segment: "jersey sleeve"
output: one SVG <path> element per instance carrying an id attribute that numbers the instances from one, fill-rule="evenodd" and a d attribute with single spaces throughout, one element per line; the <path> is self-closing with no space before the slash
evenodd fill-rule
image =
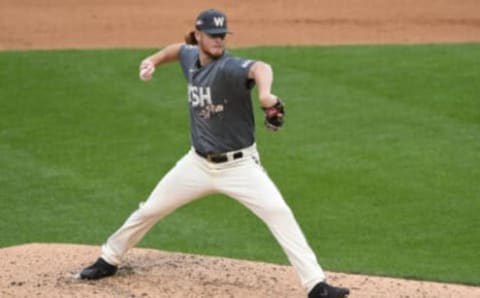
<path id="1" fill-rule="evenodd" d="M 189 70 L 193 66 L 198 55 L 198 47 L 191 45 L 186 45 L 186 44 L 181 46 L 180 51 L 180 65 L 182 69 L 184 75 L 187 80 L 188 80 Z"/>
<path id="2" fill-rule="evenodd" d="M 248 74 L 251 68 L 256 61 L 252 60 L 244 59 L 236 57 L 230 57 L 232 58 L 227 60 L 224 66 L 227 74 L 227 78 L 230 82 L 242 85 L 249 89 L 253 88 L 254 84 L 254 80 L 248 78 Z"/>

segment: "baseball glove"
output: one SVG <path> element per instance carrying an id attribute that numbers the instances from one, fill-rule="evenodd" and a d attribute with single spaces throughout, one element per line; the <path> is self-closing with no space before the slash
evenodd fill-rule
<path id="1" fill-rule="evenodd" d="M 264 108 L 262 108 L 265 114 L 265 119 L 264 123 L 265 125 L 269 130 L 276 131 L 283 125 L 285 113 L 284 109 L 284 105 L 280 98 L 277 97 L 277 102 L 272 106 L 268 108 L 262 107 Z"/>

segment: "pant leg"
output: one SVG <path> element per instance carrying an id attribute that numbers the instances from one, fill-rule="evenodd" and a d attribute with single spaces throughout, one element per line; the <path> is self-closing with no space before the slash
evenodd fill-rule
<path id="1" fill-rule="evenodd" d="M 237 200 L 248 208 L 266 224 L 286 254 L 290 262 L 296 270 L 300 278 L 302 284 L 308 292 L 319 282 L 325 280 L 325 275 L 297 222 L 289 206 L 287 205 L 279 191 L 262 167 L 258 163 L 258 156 L 252 156 L 235 167 L 224 169 L 224 173 L 215 182 L 217 190 Z"/>
<path id="2" fill-rule="evenodd" d="M 193 155 L 194 153 L 190 151 L 165 175 L 157 185 L 145 203 L 141 203 L 138 209 L 132 213 L 121 227 L 113 234 L 109 237 L 107 241 L 102 247 L 102 257 L 109 263 L 118 265 L 121 261 L 121 257 L 132 247 L 136 245 L 157 221 L 169 214 L 179 207 L 195 199 L 212 192 L 211 181 L 206 170 Z"/>

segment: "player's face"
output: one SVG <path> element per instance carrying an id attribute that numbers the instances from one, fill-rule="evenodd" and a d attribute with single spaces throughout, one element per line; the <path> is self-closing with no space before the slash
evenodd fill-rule
<path id="1" fill-rule="evenodd" d="M 226 35 L 225 33 L 219 34 L 208 34 L 204 32 L 200 32 L 200 37 L 198 41 L 199 46 L 202 51 L 211 58 L 214 59 L 221 57 L 223 55 L 225 47 L 225 39 Z"/>

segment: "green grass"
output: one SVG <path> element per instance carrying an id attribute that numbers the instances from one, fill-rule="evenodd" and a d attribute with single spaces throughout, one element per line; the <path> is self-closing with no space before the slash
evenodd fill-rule
<path id="1" fill-rule="evenodd" d="M 474 284 L 480 285 L 480 220 L 480 53 L 480 44 L 453 45 L 300 47 L 235 49 L 234 54 L 270 62 L 275 70 L 274 91 L 285 99 L 287 114 L 286 127 L 279 133 L 268 133 L 260 124 L 257 129 L 257 139 L 263 163 L 289 203 L 324 269 Z M 101 244 L 147 196 L 157 182 L 189 147 L 186 85 L 177 64 L 159 68 L 153 81 L 146 83 L 137 80 L 138 62 L 153 50 L 66 51 L 0 52 L 0 247 L 32 242 L 52 242 Z M 286 263 L 285 256 L 263 224 L 235 201 L 219 195 L 200 200 L 180 209 L 157 224 L 143 240 L 139 246 L 169 250 Z M 257 122 L 261 124 L 261 112 L 256 102 Z"/>

